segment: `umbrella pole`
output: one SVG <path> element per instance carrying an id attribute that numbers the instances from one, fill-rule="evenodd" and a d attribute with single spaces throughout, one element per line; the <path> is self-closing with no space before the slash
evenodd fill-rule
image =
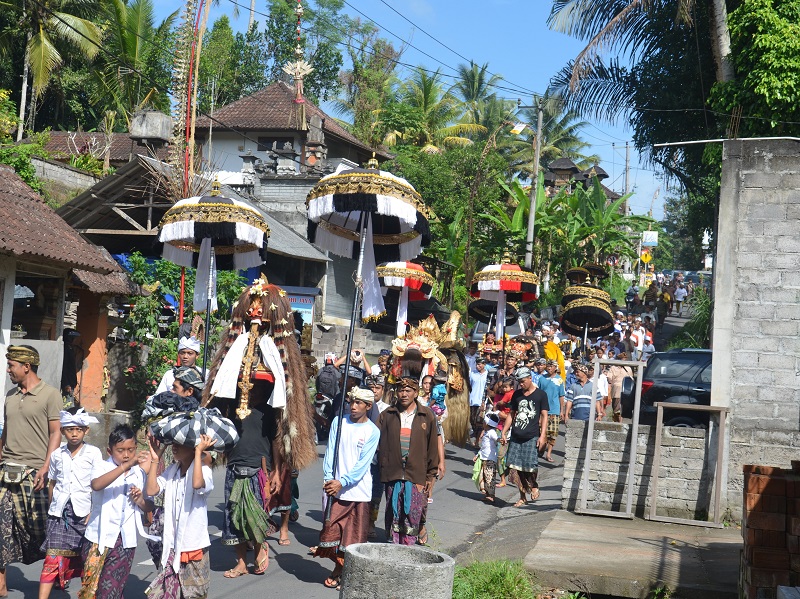
<path id="1" fill-rule="evenodd" d="M 185 290 L 185 267 L 181 267 L 180 289 L 179 308 L 179 324 L 183 324 L 184 318 L 184 312 Z"/>
<path id="2" fill-rule="evenodd" d="M 584 358 L 588 358 L 588 322 L 585 326 L 585 329 L 583 341 L 583 348 Z"/>
<path id="3" fill-rule="evenodd" d="M 203 360 L 203 364 L 202 377 L 205 382 L 206 376 L 208 369 L 208 356 L 210 333 L 210 320 L 212 292 L 214 283 L 213 278 L 213 273 L 215 266 L 214 254 L 212 248 L 211 253 L 211 258 L 209 261 L 209 273 L 207 287 L 206 312 L 204 337 Z"/>
<path id="4" fill-rule="evenodd" d="M 368 215 L 364 215 L 361 225 L 359 255 L 356 274 L 354 296 L 346 351 L 345 372 L 342 384 L 342 394 L 347 387 L 353 342 L 355 324 L 358 317 L 359 301 L 361 293 L 362 269 L 364 258 L 364 249 Z M 336 477 L 338 465 L 338 450 L 340 445 L 345 399 L 343 394 L 342 400 L 339 405 L 337 416 L 339 420 L 335 439 L 332 466 L 332 477 Z M 326 503 L 324 521 L 329 521 L 332 507 L 332 497 L 326 497 Z"/>

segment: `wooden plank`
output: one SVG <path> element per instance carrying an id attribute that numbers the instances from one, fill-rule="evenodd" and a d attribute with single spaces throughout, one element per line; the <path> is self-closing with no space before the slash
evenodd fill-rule
<path id="1" fill-rule="evenodd" d="M 88 229 L 77 229 L 78 232 L 82 234 L 108 235 L 123 236 L 129 235 L 136 236 L 156 236 L 158 233 L 158 229 L 146 230 L 128 230 L 106 229 L 98 229 L 90 228 Z"/>
<path id="2" fill-rule="evenodd" d="M 134 219 L 119 208 L 113 205 L 112 211 L 121 217 L 127 222 L 132 225 L 136 229 L 140 231 L 146 231 L 145 227 L 140 224 Z"/>

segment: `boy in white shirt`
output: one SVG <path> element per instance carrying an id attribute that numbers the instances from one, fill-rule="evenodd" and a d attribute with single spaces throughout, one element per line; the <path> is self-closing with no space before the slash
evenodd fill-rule
<path id="1" fill-rule="evenodd" d="M 91 474 L 96 464 L 103 462 L 100 448 L 85 444 L 84 439 L 89 430 L 89 424 L 98 423 L 97 419 L 87 414 L 83 409 L 74 407 L 60 413 L 61 433 L 66 437 L 66 443 L 52 453 L 48 472 L 50 505 L 46 525 L 46 538 L 41 548 L 46 555 L 40 578 L 39 599 L 48 599 L 54 584 L 65 590 L 71 578 L 82 576 L 81 548 L 86 526 L 86 517 L 91 511 Z"/>
<path id="2" fill-rule="evenodd" d="M 490 503 L 494 503 L 495 495 L 495 480 L 497 475 L 498 459 L 498 450 L 497 446 L 499 437 L 497 429 L 499 425 L 500 419 L 499 414 L 495 412 L 490 412 L 485 416 L 484 423 L 484 429 L 479 441 L 480 449 L 473 461 L 475 461 L 479 456 L 482 461 L 481 469 L 480 488 L 484 495 L 484 501 Z"/>
<path id="3" fill-rule="evenodd" d="M 86 542 L 83 547 L 84 569 L 79 599 L 121 599 L 132 565 L 137 542 L 137 531 L 145 537 L 141 519 L 141 510 L 151 510 L 153 505 L 145 500 L 142 492 L 145 482 L 144 470 L 136 462 L 150 468 L 150 452 L 137 453 L 135 434 L 131 427 L 123 424 L 114 428 L 109 437 L 108 452 L 109 458 L 96 464 L 92 472 L 91 486 L 93 490 L 92 507 L 85 533 Z"/>
<path id="4" fill-rule="evenodd" d="M 175 462 L 168 467 L 161 476 L 157 476 L 158 464 L 167 446 L 150 437 L 150 463 L 147 476 L 146 494 L 152 498 L 164 493 L 164 517 L 163 548 L 161 558 L 162 570 L 147 590 L 148 599 L 160 599 L 170 597 L 182 597 L 196 599 L 207 597 L 210 579 L 209 545 L 207 502 L 208 495 L 213 489 L 212 468 L 203 464 L 203 452 L 215 445 L 214 438 L 202 433 L 196 447 L 173 444 L 172 449 Z"/>
<path id="5" fill-rule="evenodd" d="M 349 392 L 350 415 L 345 415 L 342 422 L 337 418 L 333 421 L 323 464 L 324 490 L 328 501 L 332 502 L 330 519 L 326 521 L 320 534 L 320 544 L 312 550 L 313 557 L 328 557 L 336 563 L 334 569 L 324 583 L 328 588 L 338 588 L 344 563 L 344 549 L 351 544 L 367 542 L 370 517 L 370 502 L 372 498 L 372 478 L 370 466 L 378 446 L 381 430 L 368 418 L 367 414 L 375 399 L 372 390 L 356 387 Z M 333 467 L 337 428 L 342 425 L 336 472 Z"/>

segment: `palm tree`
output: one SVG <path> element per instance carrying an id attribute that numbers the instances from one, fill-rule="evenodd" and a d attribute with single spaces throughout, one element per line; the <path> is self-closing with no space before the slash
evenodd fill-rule
<path id="1" fill-rule="evenodd" d="M 484 104 L 496 94 L 490 93 L 490 89 L 502 78 L 498 75 L 488 73 L 488 63 L 485 63 L 480 67 L 471 60 L 469 65 L 463 64 L 458 65 L 458 74 L 455 82 L 449 92 L 461 101 L 464 112 L 462 121 L 469 123 L 482 123 L 481 114 Z"/>
<path id="2" fill-rule="evenodd" d="M 100 48 L 101 36 L 100 27 L 88 18 L 97 14 L 98 6 L 96 0 L 17 0 L 13 2 L 0 2 L 0 6 L 10 8 L 19 13 L 21 26 L 26 30 L 26 49 L 22 80 L 19 122 L 17 133 L 17 141 L 21 140 L 24 126 L 28 89 L 28 77 L 32 78 L 34 99 L 40 98 L 50 82 L 52 74 L 61 66 L 63 59 L 57 47 L 58 43 L 67 42 L 89 59 L 95 58 Z"/>
<path id="3" fill-rule="evenodd" d="M 472 141 L 468 136 L 486 132 L 486 127 L 477 124 L 456 122 L 462 109 L 460 103 L 456 97 L 444 89 L 439 69 L 432 73 L 418 66 L 413 72 L 410 78 L 401 84 L 398 95 L 405 104 L 419 111 L 421 122 L 421 126 L 412 142 L 429 152 L 439 152 L 446 147 L 471 145 Z"/>
<path id="4" fill-rule="evenodd" d="M 543 101 L 543 125 L 541 135 L 541 144 L 540 165 L 546 165 L 555 160 L 562 157 L 570 158 L 582 169 L 600 161 L 598 155 L 588 155 L 583 152 L 591 145 L 580 138 L 581 130 L 589 124 L 585 121 L 578 119 L 578 114 L 571 110 L 565 110 L 563 101 L 555 95 L 547 94 L 543 96 L 534 96 L 534 104 Z M 529 124 L 518 138 L 508 140 L 502 149 L 508 156 L 512 171 L 526 177 L 533 176 L 534 144 L 538 133 L 533 123 L 537 122 L 537 110 L 529 108 L 522 111 L 522 121 Z"/>
<path id="5" fill-rule="evenodd" d="M 129 4 L 122 0 L 107 0 L 106 9 L 106 17 L 108 25 L 104 43 L 110 52 L 105 55 L 102 67 L 96 72 L 97 86 L 94 96 L 96 102 L 104 104 L 129 120 L 130 116 L 152 93 L 146 80 L 142 86 L 142 73 L 147 67 L 146 61 L 152 46 L 156 46 L 168 38 L 168 34 L 177 15 L 177 11 L 168 16 L 158 27 L 154 27 L 154 9 L 153 0 L 131 0 Z"/>
<path id="6" fill-rule="evenodd" d="M 646 25 L 652 15 L 666 8 L 671 8 L 676 20 L 679 24 L 691 25 L 696 0 L 554 0 L 548 22 L 551 29 L 588 41 L 587 45 L 574 61 L 570 83 L 573 90 L 582 78 L 593 70 L 601 51 L 619 47 L 632 57 L 646 55 L 649 47 L 658 43 L 658 32 L 647 36 L 648 29 Z M 730 34 L 727 27 L 727 10 L 725 0 L 708 0 L 711 20 L 710 39 L 717 71 L 717 81 L 721 82 L 734 80 L 734 73 L 729 58 L 731 51 Z"/>

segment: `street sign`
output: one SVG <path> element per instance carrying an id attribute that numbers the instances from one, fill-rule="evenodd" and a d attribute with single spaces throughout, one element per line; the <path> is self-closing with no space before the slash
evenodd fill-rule
<path id="1" fill-rule="evenodd" d="M 647 264 L 652 260 L 652 256 L 650 252 L 647 250 L 642 250 L 640 258 L 643 263 Z"/>
<path id="2" fill-rule="evenodd" d="M 606 261 L 609 266 L 616 266 L 618 262 L 618 258 L 617 256 L 612 254 L 608 256 Z"/>
<path id="3" fill-rule="evenodd" d="M 658 231 L 644 231 L 642 234 L 642 247 L 654 247 L 658 246 Z"/>

